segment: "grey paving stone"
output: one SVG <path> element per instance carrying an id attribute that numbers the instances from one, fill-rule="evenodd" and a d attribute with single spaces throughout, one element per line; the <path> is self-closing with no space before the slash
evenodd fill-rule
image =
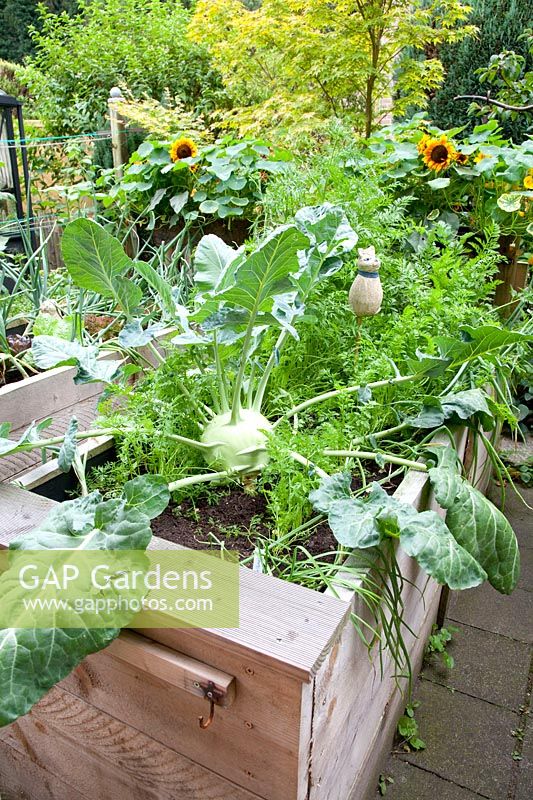
<path id="1" fill-rule="evenodd" d="M 400 759 L 391 757 L 382 774 L 393 778 L 394 783 L 387 785 L 386 800 L 437 800 L 479 800 L 479 795 L 456 785 Z M 382 800 L 383 796 L 377 791 L 375 800 Z M 349 800 L 359 800 L 355 795 Z"/>
<path id="2" fill-rule="evenodd" d="M 518 587 L 527 591 L 533 591 L 533 548 L 528 548 L 522 547 L 520 552 L 521 562 L 521 572 Z"/>
<path id="3" fill-rule="evenodd" d="M 517 589 L 509 596 L 502 595 L 494 590 L 489 584 L 485 583 L 481 587 L 452 594 L 448 611 L 448 616 L 452 621 L 459 622 L 518 640 L 533 643 L 533 593 L 522 589 Z"/>
<path id="4" fill-rule="evenodd" d="M 447 670 L 440 661 L 434 658 L 424 664 L 423 671 L 424 678 L 455 689 L 481 699 L 518 711 L 524 700 L 527 683 L 531 652 L 530 646 L 525 643 L 450 621 L 444 624 L 458 628 L 447 648 L 456 663 L 452 670 Z"/>
<path id="5" fill-rule="evenodd" d="M 515 743 L 510 731 L 515 729 L 519 721 L 518 715 L 508 710 L 458 692 L 453 693 L 441 686 L 427 681 L 422 681 L 417 692 L 421 705 L 417 712 L 421 738 L 426 742 L 427 748 L 417 753 L 401 754 L 400 758 L 435 774 L 445 780 L 450 781 L 493 800 L 502 800 L 506 798 L 513 762 L 511 756 Z"/>
<path id="6" fill-rule="evenodd" d="M 533 511 L 525 506 L 516 495 L 512 489 L 507 488 L 505 500 L 504 512 L 515 532 L 521 547 L 533 548 Z M 529 506 L 533 507 L 533 488 L 518 487 L 521 495 L 525 499 Z M 492 485 L 488 493 L 488 497 L 500 508 L 500 494 L 499 487 Z"/>

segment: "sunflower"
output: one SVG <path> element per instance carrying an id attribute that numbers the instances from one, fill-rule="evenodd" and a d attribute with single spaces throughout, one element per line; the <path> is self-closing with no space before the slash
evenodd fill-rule
<path id="1" fill-rule="evenodd" d="M 423 161 L 429 168 L 437 172 L 447 169 L 453 162 L 456 156 L 456 151 L 452 143 L 448 141 L 447 137 L 444 133 L 440 138 L 430 138 L 425 144 L 423 152 Z"/>
<path id="2" fill-rule="evenodd" d="M 172 143 L 169 151 L 171 160 L 174 162 L 187 158 L 191 158 L 196 156 L 198 152 L 198 147 L 190 138 L 183 137 L 176 140 Z"/>
<path id="3" fill-rule="evenodd" d="M 417 149 L 420 154 L 422 154 L 431 138 L 428 134 L 424 133 L 421 138 L 417 144 Z"/>
<path id="4" fill-rule="evenodd" d="M 523 182 L 524 187 L 529 190 L 533 190 L 533 169 L 530 169 L 524 179 Z"/>
<path id="5" fill-rule="evenodd" d="M 455 156 L 455 162 L 461 165 L 465 165 L 467 164 L 469 159 L 468 155 L 460 152 L 457 152 Z"/>

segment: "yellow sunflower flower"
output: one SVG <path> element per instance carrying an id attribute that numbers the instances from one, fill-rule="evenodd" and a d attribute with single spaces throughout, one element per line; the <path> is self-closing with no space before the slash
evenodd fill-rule
<path id="1" fill-rule="evenodd" d="M 460 152 L 455 153 L 455 162 L 461 165 L 465 165 L 468 163 L 469 159 L 468 155 Z"/>
<path id="2" fill-rule="evenodd" d="M 417 145 L 417 149 L 420 154 L 422 154 L 423 153 L 425 149 L 427 144 L 431 137 L 427 134 L 424 133 L 419 141 Z"/>
<path id="3" fill-rule="evenodd" d="M 182 159 L 194 157 L 198 154 L 198 146 L 190 139 L 185 137 L 181 137 L 173 142 L 170 147 L 170 157 L 173 162 L 176 162 Z"/>
<path id="4" fill-rule="evenodd" d="M 530 169 L 527 174 L 523 181 L 523 184 L 525 188 L 529 190 L 533 190 L 533 169 Z"/>
<path id="5" fill-rule="evenodd" d="M 448 168 L 454 162 L 456 155 L 456 151 L 453 145 L 447 138 L 444 133 L 440 138 L 431 138 L 426 142 L 423 154 L 423 160 L 427 167 L 436 172 L 439 172 Z"/>

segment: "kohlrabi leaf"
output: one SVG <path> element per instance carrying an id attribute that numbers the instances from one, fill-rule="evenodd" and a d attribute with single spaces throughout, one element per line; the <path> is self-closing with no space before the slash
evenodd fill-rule
<path id="1" fill-rule="evenodd" d="M 142 293 L 139 287 L 126 277 L 126 273 L 133 271 L 134 263 L 126 254 L 120 242 L 95 221 L 83 218 L 79 218 L 69 223 L 65 228 L 61 241 L 61 249 L 66 268 L 77 286 L 96 292 L 107 298 L 112 298 L 123 310 L 129 316 L 139 304 L 142 298 Z"/>
<path id="2" fill-rule="evenodd" d="M 295 219 L 297 227 L 308 236 L 310 245 L 299 253 L 300 268 L 292 280 L 297 286 L 303 301 L 320 280 L 333 274 L 341 268 L 344 262 L 344 256 L 354 248 L 358 240 L 358 236 L 351 227 L 343 210 L 328 203 L 317 207 L 306 207 L 297 212 Z"/>
<path id="3" fill-rule="evenodd" d="M 351 490 L 350 490 L 352 478 L 350 472 L 337 473 L 323 478 L 322 479 L 318 488 L 310 492 L 309 499 L 315 509 L 320 512 L 324 513 L 328 513 L 333 502 L 337 500 L 351 498 Z"/>
<path id="4" fill-rule="evenodd" d="M 119 334 L 118 341 L 121 346 L 127 348 L 136 348 L 144 346 L 155 339 L 157 335 L 164 327 L 160 324 L 152 324 L 143 329 L 140 319 L 133 319 L 124 325 Z"/>
<path id="5" fill-rule="evenodd" d="M 456 367 L 477 357 L 489 354 L 511 344 L 533 342 L 533 336 L 494 326 L 487 325 L 476 327 L 466 325 L 461 327 L 461 339 L 454 339 L 447 337 L 435 337 L 435 341 L 439 349 L 441 357 L 448 359 L 451 367 Z"/>
<path id="6" fill-rule="evenodd" d="M 356 498 L 334 500 L 330 506 L 328 516 L 328 523 L 335 537 L 340 544 L 347 547 L 364 549 L 378 545 L 382 538 L 379 522 L 377 518 L 377 509 L 373 505 Z"/>
<path id="7" fill-rule="evenodd" d="M 142 261 L 133 261 L 132 263 L 136 272 L 139 273 L 149 286 L 155 291 L 159 298 L 161 307 L 165 314 L 170 317 L 174 316 L 176 312 L 176 305 L 173 298 L 171 288 L 155 269 L 149 263 Z"/>
<path id="8" fill-rule="evenodd" d="M 18 451 L 22 451 L 28 449 L 26 445 L 33 443 L 39 440 L 42 432 L 53 422 L 52 418 L 48 418 L 39 423 L 33 422 L 22 434 L 18 440 L 12 440 L 5 438 L 5 434 L 9 434 L 10 426 L 8 423 L 2 423 L 2 436 L 0 439 L 0 456 L 10 455 Z"/>
<path id="9" fill-rule="evenodd" d="M 520 572 L 520 556 L 515 533 L 504 515 L 479 491 L 463 480 L 459 493 L 454 502 L 448 509 L 446 523 L 454 537 L 484 568 L 491 584 L 496 590 L 504 594 L 510 594 L 516 586 Z"/>
<path id="10" fill-rule="evenodd" d="M 452 424 L 460 424 L 466 421 L 470 423 L 479 422 L 484 430 L 490 430 L 494 425 L 494 418 L 488 406 L 485 393 L 480 389 L 471 389 L 440 397 L 431 396 L 424 398 L 421 411 L 414 417 L 410 417 L 405 421 L 412 427 L 425 429 L 438 428 L 446 422 Z"/>
<path id="11" fill-rule="evenodd" d="M 0 630 L 0 681 L 2 688 L 0 699 L 0 725 L 7 725 L 26 713 L 50 688 L 61 680 L 88 655 L 104 648 L 120 633 L 120 627 L 92 629 L 84 625 L 83 611 L 79 613 L 78 620 L 79 628 L 25 628 L 15 627 Z M 97 491 L 90 495 L 58 505 L 39 526 L 37 530 L 16 539 L 9 548 L 14 550 L 83 549 L 91 550 L 102 549 L 144 550 L 151 537 L 149 517 L 136 508 L 129 507 L 125 499 L 103 501 Z M 132 611 L 113 611 L 114 624 L 127 625 L 132 617 Z M 134 493 L 136 500 L 143 497 L 143 488 L 137 483 Z M 153 483 L 146 481 L 145 492 L 149 495 L 153 489 Z M 101 589 L 101 594 L 116 593 L 111 584 L 109 589 Z M 9 590 L 9 576 L 5 572 L 2 578 Z M 16 591 L 21 591 L 20 581 L 16 581 Z"/>
<path id="12" fill-rule="evenodd" d="M 169 502 L 170 498 L 170 493 L 168 487 L 168 483 L 161 475 L 144 475 L 129 481 L 125 484 L 123 492 L 129 507 L 134 508 L 144 513 L 149 519 L 153 519 L 163 513 Z"/>
<path id="13" fill-rule="evenodd" d="M 220 299 L 231 306 L 246 309 L 251 315 L 263 311 L 271 311 L 274 295 L 281 294 L 293 288 L 287 278 L 298 269 L 298 251 L 304 249 L 308 244 L 309 239 L 293 225 L 286 225 L 275 230 L 261 242 L 251 254 L 237 263 L 232 278 L 232 285 L 222 292 Z"/>
<path id="14" fill-rule="evenodd" d="M 520 568 L 519 550 L 515 534 L 506 518 L 486 497 L 460 476 L 457 470 L 457 459 L 453 462 L 450 448 L 427 448 L 437 459 L 437 466 L 429 469 L 429 475 L 436 500 L 447 511 L 446 524 L 456 541 L 473 556 L 484 569 L 492 586 L 501 593 L 508 594 L 514 589 L 518 580 Z"/>
<path id="15" fill-rule="evenodd" d="M 411 509 L 412 513 L 404 515 L 400 514 L 398 518 L 401 546 L 409 556 L 415 558 L 422 568 L 439 583 L 445 584 L 455 591 L 471 588 L 480 584 L 486 579 L 487 575 L 476 559 L 464 548 L 458 542 L 442 519 L 433 511 L 418 513 Z"/>
<path id="16" fill-rule="evenodd" d="M 85 383 L 97 381 L 110 383 L 117 373 L 121 365 L 118 360 L 106 360 L 98 359 L 99 351 L 94 345 L 84 346 L 76 341 L 69 341 L 52 336 L 38 336 L 33 339 L 32 351 L 36 365 L 42 369 L 48 369 L 60 366 L 77 366 L 78 372 L 74 379 L 74 383 Z"/>
<path id="17" fill-rule="evenodd" d="M 212 292 L 217 289 L 228 266 L 243 253 L 242 249 L 236 250 L 228 245 L 224 241 L 214 234 L 208 234 L 201 239 L 196 249 L 193 262 L 195 283 L 201 293 Z"/>
<path id="18" fill-rule="evenodd" d="M 76 417 L 72 417 L 68 426 L 63 443 L 61 445 L 58 456 L 58 466 L 61 471 L 65 473 L 69 472 L 76 456 L 77 446 L 76 434 L 78 433 L 78 422 Z"/>

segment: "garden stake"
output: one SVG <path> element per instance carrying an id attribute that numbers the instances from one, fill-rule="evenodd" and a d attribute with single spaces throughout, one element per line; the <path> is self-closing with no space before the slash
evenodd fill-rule
<path id="1" fill-rule="evenodd" d="M 364 317 L 376 315 L 380 311 L 383 297 L 383 293 L 379 274 L 380 262 L 375 253 L 375 247 L 358 248 L 359 257 L 357 262 L 358 272 L 349 291 L 349 303 L 357 321 L 357 330 L 355 352 L 355 366 L 357 366 L 361 335 L 361 327 Z"/>

